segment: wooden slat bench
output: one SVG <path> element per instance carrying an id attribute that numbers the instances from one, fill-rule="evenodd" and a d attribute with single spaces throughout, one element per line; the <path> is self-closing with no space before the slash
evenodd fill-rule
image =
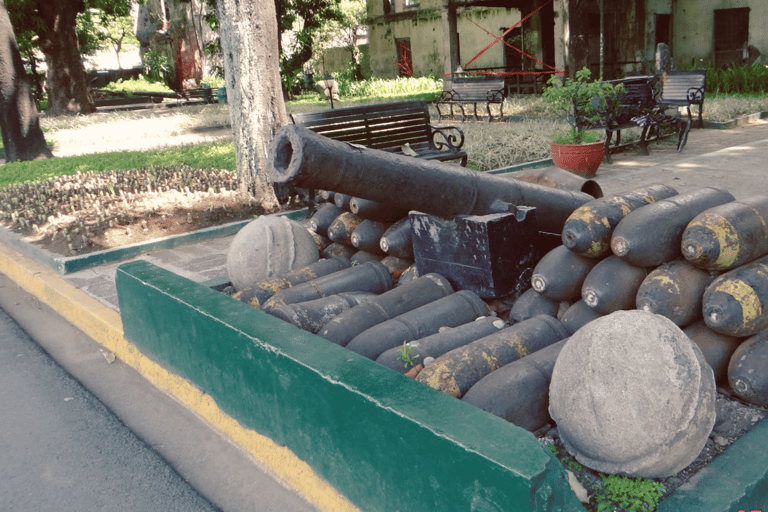
<path id="1" fill-rule="evenodd" d="M 699 126 L 703 126 L 702 114 L 705 95 L 706 75 L 706 70 L 691 70 L 689 71 L 671 71 L 661 76 L 662 86 L 662 93 L 659 102 L 662 105 L 672 107 L 685 107 L 688 115 L 688 119 L 692 121 L 691 109 L 691 105 L 697 105 Z"/>
<path id="2" fill-rule="evenodd" d="M 461 76 L 455 75 L 451 82 L 451 90 L 442 92 L 434 103 L 440 120 L 449 116 L 453 119 L 454 115 L 453 105 L 459 105 L 464 122 L 468 117 L 465 110 L 465 104 L 472 104 L 474 116 L 478 121 L 477 103 L 485 103 L 489 123 L 493 118 L 490 104 L 498 104 L 500 109 L 499 119 L 503 118 L 503 103 L 506 96 L 506 91 L 503 77 L 489 76 Z M 440 107 L 448 107 L 449 113 L 444 115 Z"/>
<path id="3" fill-rule="evenodd" d="M 465 166 L 467 162 L 467 153 L 462 148 L 464 141 L 464 133 L 457 127 L 437 127 L 430 124 L 430 117 L 427 103 L 423 100 L 327 110 L 320 112 L 289 114 L 292 122 L 332 139 L 365 146 L 371 148 L 432 160 L 447 161 L 459 160 L 461 165 Z"/>

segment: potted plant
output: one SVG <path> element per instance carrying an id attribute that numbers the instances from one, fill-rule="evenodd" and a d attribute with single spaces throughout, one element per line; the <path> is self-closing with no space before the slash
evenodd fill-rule
<path id="1" fill-rule="evenodd" d="M 594 176 L 605 155 L 604 143 L 593 129 L 604 127 L 604 121 L 618 101 L 618 96 L 623 86 L 600 81 L 591 81 L 591 73 L 586 67 L 576 73 L 576 77 L 563 79 L 554 75 L 548 82 L 549 87 L 543 92 L 544 100 L 554 105 L 557 110 L 566 112 L 571 128 L 566 132 L 556 133 L 550 147 L 552 159 L 557 167 L 585 177 Z"/>

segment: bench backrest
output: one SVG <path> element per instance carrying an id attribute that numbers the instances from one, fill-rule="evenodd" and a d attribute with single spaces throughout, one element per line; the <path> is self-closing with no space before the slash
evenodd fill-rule
<path id="1" fill-rule="evenodd" d="M 491 76 L 457 76 L 453 78 L 451 87 L 453 95 L 453 100 L 480 101 L 492 100 L 495 96 L 500 99 L 499 94 L 503 95 L 505 89 L 504 78 Z"/>
<path id="2" fill-rule="evenodd" d="M 399 147 L 405 144 L 417 144 L 429 141 L 429 113 L 426 100 L 415 101 L 372 105 L 329 110 L 320 112 L 289 114 L 293 123 L 335 140 L 363 145 L 375 149 L 383 149 Z"/>
<path id="3" fill-rule="evenodd" d="M 666 75 L 662 77 L 662 102 L 677 104 L 688 104 L 688 103 L 701 105 L 704 99 L 706 76 L 706 70 L 693 70 L 689 71 L 669 71 Z"/>

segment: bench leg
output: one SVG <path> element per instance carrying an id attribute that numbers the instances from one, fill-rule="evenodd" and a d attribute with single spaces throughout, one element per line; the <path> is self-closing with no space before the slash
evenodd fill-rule
<path id="1" fill-rule="evenodd" d="M 683 122 L 681 121 L 679 130 L 677 151 L 681 152 L 686 144 L 691 125 L 690 119 L 688 122 Z"/>
<path id="2" fill-rule="evenodd" d="M 477 112 L 477 104 L 475 103 L 473 103 L 473 112 L 475 120 L 475 121 L 479 121 L 479 118 Z"/>
<path id="3" fill-rule="evenodd" d="M 640 146 L 645 156 L 649 155 L 648 142 L 647 136 L 650 131 L 651 125 L 647 124 L 642 128 L 640 142 Z"/>
<path id="4" fill-rule="evenodd" d="M 490 102 L 486 102 L 486 108 L 488 116 L 488 122 L 490 123 L 492 120 L 492 115 L 490 106 Z"/>

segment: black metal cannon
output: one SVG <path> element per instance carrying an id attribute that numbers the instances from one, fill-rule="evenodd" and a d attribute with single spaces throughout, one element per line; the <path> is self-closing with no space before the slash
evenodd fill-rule
<path id="1" fill-rule="evenodd" d="M 458 166 L 400 155 L 333 140 L 296 125 L 286 125 L 278 131 L 269 148 L 269 171 L 275 184 L 290 184 L 301 188 L 333 190 L 340 193 L 386 203 L 398 207 L 447 218 L 462 214 L 479 215 L 509 211 L 510 205 L 536 207 L 540 231 L 559 234 L 567 217 L 578 207 L 595 198 L 583 192 L 558 189 L 466 169 Z"/>

